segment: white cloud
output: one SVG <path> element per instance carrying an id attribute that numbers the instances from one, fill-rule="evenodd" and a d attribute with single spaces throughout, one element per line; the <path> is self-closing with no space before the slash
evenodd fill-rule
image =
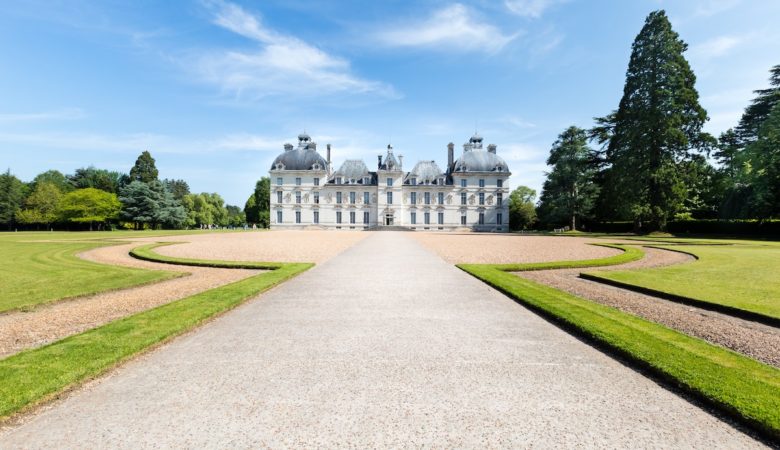
<path id="1" fill-rule="evenodd" d="M 567 0 L 505 0 L 504 4 L 509 11 L 516 15 L 531 18 L 540 18 L 547 9 L 556 4 L 564 3 Z"/>
<path id="2" fill-rule="evenodd" d="M 696 7 L 695 11 L 695 15 L 705 17 L 715 15 L 724 12 L 733 8 L 740 4 L 742 0 L 701 0 Z"/>
<path id="3" fill-rule="evenodd" d="M 397 96 L 392 87 L 380 82 L 363 79 L 353 74 L 347 60 L 330 54 L 293 36 L 282 34 L 265 26 L 260 18 L 247 12 L 239 6 L 228 2 L 217 1 L 207 3 L 215 11 L 213 19 L 214 24 L 254 41 L 261 48 L 250 50 L 230 50 L 211 52 L 196 58 L 195 68 L 203 79 L 219 86 L 224 90 L 243 97 L 260 98 L 272 95 L 324 95 L 338 93 L 376 94 L 389 97 Z"/>
<path id="4" fill-rule="evenodd" d="M 68 108 L 58 110 L 26 113 L 0 113 L 0 122 L 34 121 L 59 120 L 77 120 L 85 117 L 83 110 L 76 108 Z"/>
<path id="5" fill-rule="evenodd" d="M 474 51 L 479 50 L 494 53 L 499 51 L 509 43 L 518 37 L 519 33 L 508 35 L 504 33 L 494 25 L 480 20 L 472 10 L 461 4 L 453 4 L 434 12 L 429 18 L 404 25 L 397 25 L 388 30 L 380 32 L 377 36 L 380 41 L 388 46 L 401 47 L 441 47 L 458 50 Z"/>
<path id="6" fill-rule="evenodd" d="M 691 48 L 691 54 L 695 57 L 702 59 L 707 60 L 723 56 L 728 54 L 740 45 L 748 40 L 748 36 L 722 35 L 724 36 L 718 36 L 702 43 L 696 45 Z"/>

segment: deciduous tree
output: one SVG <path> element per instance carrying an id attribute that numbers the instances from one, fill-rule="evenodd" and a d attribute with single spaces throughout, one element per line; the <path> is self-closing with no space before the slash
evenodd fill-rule
<path id="1" fill-rule="evenodd" d="M 526 186 L 519 186 L 510 194 L 509 201 L 509 225 L 511 230 L 520 230 L 530 228 L 536 221 L 536 215 L 534 201 L 536 197 L 536 191 Z"/>
<path id="2" fill-rule="evenodd" d="M 44 181 L 39 181 L 35 183 L 35 188 L 25 200 L 25 206 L 18 214 L 18 219 L 20 223 L 49 225 L 57 220 L 59 216 L 59 210 L 62 197 L 62 193 L 56 185 L 50 182 Z"/>
<path id="3" fill-rule="evenodd" d="M 64 195 L 61 200 L 59 209 L 60 215 L 64 220 L 75 223 L 88 223 L 90 231 L 93 229 L 93 224 L 97 223 L 100 230 L 105 222 L 116 218 L 120 210 L 121 205 L 115 194 L 94 188 L 85 188 L 76 190 Z"/>

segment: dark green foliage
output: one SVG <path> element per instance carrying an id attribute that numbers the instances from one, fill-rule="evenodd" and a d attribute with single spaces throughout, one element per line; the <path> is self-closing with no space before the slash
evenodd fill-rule
<path id="1" fill-rule="evenodd" d="M 245 205 L 246 221 L 257 225 L 262 228 L 268 228 L 270 225 L 270 177 L 262 177 L 256 184 L 254 192 L 250 196 Z"/>
<path id="2" fill-rule="evenodd" d="M 165 179 L 163 183 L 167 191 L 171 193 L 176 200 L 181 201 L 186 195 L 190 194 L 189 184 L 185 181 L 180 179 L 172 180 L 174 179 Z"/>
<path id="3" fill-rule="evenodd" d="M 694 150 L 707 150 L 714 140 L 700 130 L 707 119 L 706 111 L 699 105 L 694 75 L 683 54 L 688 47 L 673 30 L 664 11 L 656 11 L 649 15 L 643 28 L 634 41 L 622 99 L 615 114 L 603 119 L 593 134 L 601 139 L 608 139 L 605 156 L 612 169 L 605 181 L 608 186 L 605 192 L 616 195 L 610 201 L 614 203 L 619 214 L 634 221 L 637 226 L 650 230 L 663 229 L 668 219 L 683 209 L 687 188 L 680 163 L 690 158 Z"/>
<path id="4" fill-rule="evenodd" d="M 148 151 L 144 151 L 137 159 L 133 167 L 130 171 L 130 181 L 138 181 L 148 183 L 158 180 L 158 170 L 155 164 L 155 160 Z"/>
<path id="5" fill-rule="evenodd" d="M 553 168 L 547 175 L 547 179 L 544 184 L 538 211 L 541 222 L 548 224 L 568 224 L 572 230 L 577 230 L 578 218 L 589 217 L 595 203 L 599 188 L 594 181 L 596 169 L 593 163 L 594 153 L 587 145 L 588 138 L 585 130 L 572 126 L 559 135 L 552 147 L 546 164 Z"/>
<path id="6" fill-rule="evenodd" d="M 519 186 L 510 194 L 509 201 L 509 226 L 511 230 L 524 230 L 533 226 L 536 221 L 536 214 L 534 202 L 536 195 L 536 191 L 526 186 Z"/>
<path id="7" fill-rule="evenodd" d="M 735 132 L 742 144 L 748 144 L 755 141 L 758 137 L 760 128 L 763 123 L 769 116 L 772 110 L 780 101 L 780 65 L 776 65 L 770 71 L 770 88 L 753 91 L 757 95 L 746 109 Z"/>
<path id="8" fill-rule="evenodd" d="M 22 206 L 24 198 L 26 194 L 26 185 L 11 173 L 9 168 L 5 173 L 0 174 L 0 224 L 5 224 L 10 230 L 17 221 L 16 217 Z"/>
<path id="9" fill-rule="evenodd" d="M 780 104 L 777 104 L 759 129 L 756 139 L 745 148 L 745 177 L 752 189 L 750 200 L 750 206 L 755 217 L 762 218 L 780 217 Z"/>
<path id="10" fill-rule="evenodd" d="M 77 169 L 73 175 L 67 176 L 71 184 L 75 189 L 93 188 L 112 193 L 118 193 L 122 183 L 123 176 L 120 172 L 110 171 L 103 169 L 98 169 L 93 166 L 88 166 L 90 167 Z"/>
<path id="11" fill-rule="evenodd" d="M 225 205 L 228 215 L 228 225 L 234 227 L 242 227 L 246 222 L 246 218 L 244 213 L 240 207 L 233 205 Z"/>

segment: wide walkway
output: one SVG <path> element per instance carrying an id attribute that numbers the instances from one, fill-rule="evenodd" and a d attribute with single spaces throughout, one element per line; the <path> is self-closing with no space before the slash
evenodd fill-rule
<path id="1" fill-rule="evenodd" d="M 25 424 L 0 434 L 0 448 L 211 447 L 237 448 L 275 446 L 298 447 L 501 447 L 744 448 L 761 447 L 746 435 L 553 326 L 429 252 L 404 233 L 374 233 L 339 256 L 201 328 L 133 362 L 41 412 Z"/>

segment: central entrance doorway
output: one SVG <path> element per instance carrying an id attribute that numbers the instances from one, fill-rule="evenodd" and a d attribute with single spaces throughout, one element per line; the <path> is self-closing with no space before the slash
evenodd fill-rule
<path id="1" fill-rule="evenodd" d="M 392 226 L 393 224 L 393 214 L 386 214 L 385 217 L 385 226 Z"/>

